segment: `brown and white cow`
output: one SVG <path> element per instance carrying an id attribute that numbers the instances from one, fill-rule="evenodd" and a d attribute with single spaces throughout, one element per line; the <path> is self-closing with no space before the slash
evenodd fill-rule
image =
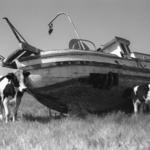
<path id="1" fill-rule="evenodd" d="M 141 107 L 145 108 L 143 109 L 148 108 L 148 112 L 149 111 L 150 97 L 150 84 L 143 84 L 141 85 L 137 85 L 133 87 L 132 92 L 132 98 L 134 110 L 134 113 L 137 114 L 140 110 Z"/>
<path id="2" fill-rule="evenodd" d="M 13 111 L 13 121 L 15 121 L 17 116 L 17 112 L 24 92 L 27 88 L 25 84 L 25 80 L 29 75 L 30 73 L 22 70 L 18 70 L 14 73 L 9 73 L 6 75 L 0 78 L 0 92 L 1 108 L 1 113 L 3 108 L 4 110 L 6 124 L 8 122 L 9 118 L 10 111 L 9 109 L 9 105 L 12 100 L 16 101 L 15 102 L 15 105 Z"/>

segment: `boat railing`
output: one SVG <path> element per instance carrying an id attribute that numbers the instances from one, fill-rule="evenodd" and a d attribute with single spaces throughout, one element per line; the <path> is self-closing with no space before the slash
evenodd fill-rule
<path id="1" fill-rule="evenodd" d="M 97 48 L 96 47 L 94 43 L 88 40 L 82 39 L 71 39 L 69 43 L 69 49 L 85 50 L 90 50 L 94 49 L 96 51 Z M 81 44 L 82 42 L 82 46 Z"/>

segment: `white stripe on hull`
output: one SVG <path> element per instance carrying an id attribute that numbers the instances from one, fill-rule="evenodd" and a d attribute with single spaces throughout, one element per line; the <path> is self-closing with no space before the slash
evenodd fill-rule
<path id="1" fill-rule="evenodd" d="M 110 72 L 116 73 L 119 75 L 133 76 L 146 77 L 149 81 L 150 75 L 149 77 L 150 71 L 150 62 L 146 61 L 145 62 L 141 60 L 140 62 L 136 61 L 136 59 L 128 59 L 116 57 L 111 55 L 98 52 L 85 51 L 71 50 L 61 50 L 59 51 L 51 51 L 41 52 L 41 56 L 32 59 L 22 60 L 21 62 L 26 68 L 26 69 L 31 71 L 30 80 L 30 82 L 31 86 L 37 88 L 55 84 L 56 83 L 63 82 L 72 79 L 82 77 L 89 76 L 90 73 L 95 73 L 106 74 Z M 89 62 L 86 64 L 81 64 L 85 62 Z M 66 61 L 69 64 L 65 64 Z M 75 63 L 76 64 L 72 64 L 70 63 Z M 58 65 L 56 64 L 59 63 Z M 96 63 L 98 64 L 93 64 Z"/>
<path id="2" fill-rule="evenodd" d="M 35 59 L 30 59 L 32 60 L 27 59 L 27 61 L 22 61 L 22 63 L 28 66 L 28 65 L 32 65 L 44 63 L 49 63 L 65 61 L 90 61 L 101 62 L 105 62 L 113 64 L 119 63 L 121 65 L 132 66 L 137 67 L 137 61 L 135 59 L 131 59 L 121 58 L 112 55 L 99 52 L 78 50 L 72 50 L 68 49 L 70 50 L 63 50 L 51 51 L 47 51 L 41 52 L 40 57 L 39 57 Z M 150 67 L 150 61 L 149 63 L 149 69 Z M 146 65 L 148 65 L 147 63 Z"/>
<path id="3" fill-rule="evenodd" d="M 81 65 L 73 66 L 69 65 L 67 66 L 60 66 L 45 68 L 30 70 L 31 71 L 31 75 L 29 76 L 30 84 L 32 87 L 36 88 L 48 86 L 58 83 L 60 83 L 69 80 L 84 77 L 88 77 L 90 74 L 91 73 L 108 74 L 109 72 L 118 73 L 119 76 L 123 75 L 124 76 L 128 76 L 129 79 L 123 79 L 122 84 L 127 84 L 123 82 L 127 82 L 126 80 L 132 80 L 130 81 L 135 83 L 139 82 L 145 82 L 142 80 L 140 81 L 140 80 L 134 77 L 137 76 L 141 77 L 140 76 L 140 73 L 138 74 L 135 72 L 130 71 L 114 70 L 112 68 L 108 67 L 88 66 L 79 66 Z M 147 81 L 148 79 L 150 83 L 150 78 L 147 79 L 147 80 L 144 78 L 145 76 L 144 74 L 141 74 L 145 80 L 146 83 Z M 135 78 L 132 78 L 134 79 L 130 79 L 130 76 Z M 149 77 L 148 75 L 147 76 Z M 120 80 L 120 77 L 119 78 Z M 136 81 L 133 81 L 134 80 Z M 130 85 L 130 82 L 129 83 Z M 131 84 L 132 86 L 132 83 Z"/>

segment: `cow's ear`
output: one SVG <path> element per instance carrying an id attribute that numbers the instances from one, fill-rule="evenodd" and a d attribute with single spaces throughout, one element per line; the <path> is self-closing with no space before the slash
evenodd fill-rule
<path id="1" fill-rule="evenodd" d="M 23 71 L 23 73 L 24 77 L 28 77 L 30 74 L 31 73 L 27 71 Z"/>
<path id="2" fill-rule="evenodd" d="M 15 75 L 13 74 L 15 73 L 9 73 L 5 76 L 10 80 L 13 79 Z"/>

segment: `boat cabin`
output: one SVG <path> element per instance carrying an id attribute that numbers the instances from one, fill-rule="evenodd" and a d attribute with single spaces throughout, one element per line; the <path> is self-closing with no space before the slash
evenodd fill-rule
<path id="1" fill-rule="evenodd" d="M 119 57 L 128 58 L 135 58 L 135 55 L 131 52 L 129 48 L 130 42 L 130 41 L 120 37 L 118 37 L 117 36 L 112 40 L 103 45 L 103 49 L 102 47 L 101 52 L 115 55 Z"/>

